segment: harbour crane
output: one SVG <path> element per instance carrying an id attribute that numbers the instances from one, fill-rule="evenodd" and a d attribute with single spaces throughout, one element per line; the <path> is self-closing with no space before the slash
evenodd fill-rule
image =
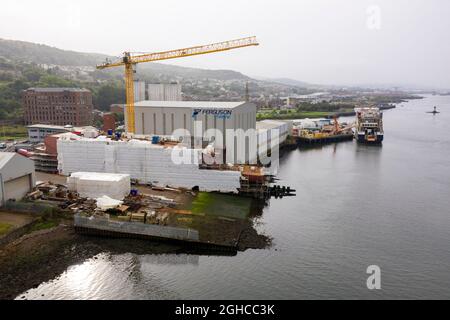
<path id="1" fill-rule="evenodd" d="M 134 55 L 130 52 L 124 52 L 123 57 L 116 61 L 111 62 L 107 60 L 104 64 L 97 65 L 97 69 L 103 69 L 115 67 L 124 66 L 125 68 L 126 105 L 127 123 L 127 131 L 131 133 L 135 133 L 135 122 L 134 99 L 134 81 L 135 65 L 141 63 L 165 60 L 204 54 L 225 51 L 245 47 L 259 45 L 255 36 L 205 45 L 204 45 L 174 50 L 151 53 Z"/>

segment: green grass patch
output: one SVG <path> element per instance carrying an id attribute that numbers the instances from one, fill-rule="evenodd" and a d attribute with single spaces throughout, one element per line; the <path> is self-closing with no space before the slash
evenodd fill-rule
<path id="1" fill-rule="evenodd" d="M 328 116 L 333 113 L 332 112 L 322 111 L 308 111 L 300 112 L 292 111 L 284 113 L 280 113 L 279 111 L 275 112 L 263 112 L 257 113 L 257 120 L 276 119 L 284 120 L 293 119 L 316 118 L 320 118 Z"/>
<path id="2" fill-rule="evenodd" d="M 59 225 L 59 222 L 55 220 L 42 220 L 35 223 L 30 230 L 30 232 L 38 231 L 40 230 L 49 229 L 55 227 Z"/>
<path id="3" fill-rule="evenodd" d="M 3 125 L 1 126 L 0 127 L 0 140 L 6 141 L 9 140 L 18 140 L 26 138 L 28 136 L 28 132 L 26 127 L 21 125 Z"/>
<path id="4" fill-rule="evenodd" d="M 243 219 L 249 216 L 251 204 L 251 199 L 232 195 L 203 192 L 199 192 L 192 201 L 192 202 L 182 206 L 180 209 L 189 210 L 195 215 L 218 216 Z"/>
<path id="5" fill-rule="evenodd" d="M 27 137 L 15 136 L 6 136 L 0 135 L 0 141 L 8 142 L 8 141 L 10 142 L 18 140 L 23 140 Z"/>
<path id="6" fill-rule="evenodd" d="M 11 229 L 12 229 L 13 225 L 5 223 L 0 223 L 0 236 L 1 236 L 8 233 Z"/>

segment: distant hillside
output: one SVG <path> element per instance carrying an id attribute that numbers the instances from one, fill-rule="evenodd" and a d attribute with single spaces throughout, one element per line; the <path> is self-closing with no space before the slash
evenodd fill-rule
<path id="1" fill-rule="evenodd" d="M 30 63 L 71 66 L 94 66 L 102 61 L 106 59 L 107 55 L 86 53 L 82 53 L 71 51 L 63 50 L 45 45 L 21 41 L 9 40 L 0 39 L 0 56 L 12 61 L 18 61 Z"/>
<path id="2" fill-rule="evenodd" d="M 311 84 L 301 81 L 293 79 L 287 78 L 271 78 L 273 79 L 268 79 L 266 80 L 271 81 L 277 83 L 293 86 L 303 87 L 307 87 L 311 86 Z"/>
<path id="3" fill-rule="evenodd" d="M 124 72 L 121 68 L 98 70 L 94 67 L 108 58 L 112 60 L 118 59 L 103 54 L 68 51 L 45 45 L 21 41 L 7 40 L 0 39 L 0 121 L 6 121 L 20 123 L 22 116 L 21 94 L 24 89 L 31 87 L 83 87 L 92 91 L 94 107 L 103 110 L 108 110 L 111 103 L 125 103 Z M 211 70 L 183 67 L 158 63 L 147 63 L 138 65 L 135 78 L 150 83 L 164 83 L 177 82 L 182 85 L 183 99 L 193 101 L 242 101 L 246 96 L 246 87 L 248 86 L 250 100 L 260 106 L 277 106 L 280 102 L 279 98 L 287 95 L 309 93 L 311 89 L 306 89 L 295 84 L 288 84 L 271 80 L 261 80 L 253 79 L 239 72 L 228 70 Z"/>
<path id="4" fill-rule="evenodd" d="M 213 70 L 193 68 L 176 66 L 164 64 L 156 63 L 145 64 L 139 65 L 139 70 L 152 72 L 153 73 L 159 73 L 167 75 L 172 75 L 184 78 L 204 79 L 227 80 L 250 80 L 251 78 L 242 74 L 242 73 L 230 70 Z"/>
<path id="5" fill-rule="evenodd" d="M 0 57 L 4 57 L 8 60 L 16 62 L 33 63 L 41 65 L 46 65 L 68 67 L 84 67 L 93 68 L 98 64 L 104 61 L 108 58 L 114 60 L 114 57 L 102 54 L 92 53 L 83 53 L 72 51 L 68 51 L 45 45 L 21 41 L 9 40 L 0 39 Z M 245 80 L 250 78 L 238 72 L 229 70 L 209 70 L 183 67 L 156 63 L 138 65 L 139 71 L 159 74 L 163 74 L 167 77 L 182 78 L 228 80 Z"/>

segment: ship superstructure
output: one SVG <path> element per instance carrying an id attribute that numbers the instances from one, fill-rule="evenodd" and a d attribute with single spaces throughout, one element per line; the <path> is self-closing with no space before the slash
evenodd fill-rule
<path id="1" fill-rule="evenodd" d="M 384 138 L 383 121 L 383 117 L 382 113 L 379 108 L 373 107 L 368 108 L 355 108 L 356 116 L 355 137 L 359 143 L 371 143 L 378 144 L 382 143 Z"/>

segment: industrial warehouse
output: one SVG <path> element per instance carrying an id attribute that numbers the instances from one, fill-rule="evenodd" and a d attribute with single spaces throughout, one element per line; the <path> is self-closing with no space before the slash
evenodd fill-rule
<path id="1" fill-rule="evenodd" d="M 135 112 L 136 118 L 135 122 L 136 134 L 168 136 L 172 135 L 175 130 L 182 129 L 189 131 L 191 136 L 205 136 L 205 132 L 209 129 L 216 129 L 223 133 L 223 141 L 216 141 L 216 147 L 221 148 L 226 145 L 226 140 L 225 133 L 228 128 L 236 131 L 240 129 L 245 131 L 256 128 L 256 107 L 253 103 L 245 102 L 222 102 L 200 101 L 142 101 L 135 104 Z M 201 122 L 201 132 L 197 132 L 193 122 Z M 128 127 L 128 118 L 125 114 L 125 123 Z"/>

